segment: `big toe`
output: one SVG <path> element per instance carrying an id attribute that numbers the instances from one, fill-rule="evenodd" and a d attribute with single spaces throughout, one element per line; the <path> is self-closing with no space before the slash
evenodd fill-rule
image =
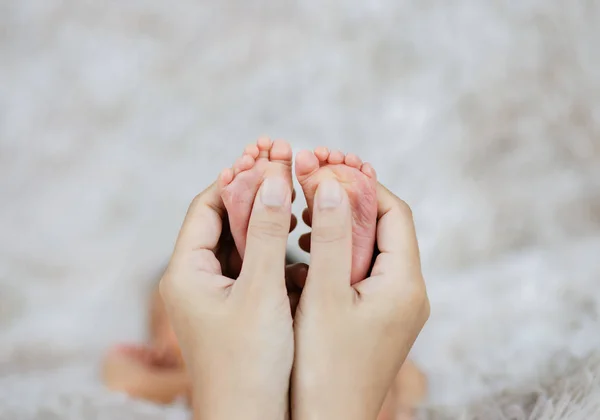
<path id="1" fill-rule="evenodd" d="M 287 164 L 291 164 L 292 156 L 292 149 L 289 143 L 283 140 L 275 140 L 272 146 L 270 151 L 269 158 L 272 161 L 274 161 Z"/>
<path id="2" fill-rule="evenodd" d="M 319 161 L 313 152 L 306 150 L 302 150 L 296 155 L 295 166 L 295 170 L 298 180 L 302 183 L 304 179 L 319 169 Z"/>

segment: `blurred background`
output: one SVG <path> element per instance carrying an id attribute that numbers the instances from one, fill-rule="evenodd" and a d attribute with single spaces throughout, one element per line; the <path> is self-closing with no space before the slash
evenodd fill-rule
<path id="1" fill-rule="evenodd" d="M 148 294 L 168 256 L 189 201 L 240 155 L 243 147 L 261 135 L 287 139 L 296 151 L 321 145 L 357 154 L 376 168 L 380 181 L 410 204 L 414 211 L 433 313 L 412 354 L 431 380 L 429 403 L 459 406 L 539 376 L 541 368 L 560 354 L 578 357 L 600 346 L 600 75 L 598 68 L 600 5 L 591 1 L 374 0 L 367 2 L 329 0 L 285 1 L 141 1 L 22 0 L 0 2 L 0 384 L 2 405 L 19 419 L 42 412 L 119 406 L 127 402 L 103 389 L 97 377 L 98 361 L 108 345 L 144 338 Z M 185 411 L 136 403 L 135 410 L 179 418 Z M 300 258 L 304 258 L 292 239 L 290 249 Z"/>

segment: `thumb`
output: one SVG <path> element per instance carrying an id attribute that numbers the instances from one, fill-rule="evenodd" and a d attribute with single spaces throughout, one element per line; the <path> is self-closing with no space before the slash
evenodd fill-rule
<path id="1" fill-rule="evenodd" d="M 310 289 L 314 288 L 320 291 L 325 289 L 336 290 L 342 290 L 343 287 L 350 288 L 350 277 L 352 262 L 352 226 L 351 211 L 347 195 L 340 183 L 333 179 L 326 179 L 319 184 L 315 198 L 312 217 L 312 223 L 310 264 L 306 287 Z"/>
<path id="2" fill-rule="evenodd" d="M 284 279 L 286 248 L 291 219 L 291 189 L 289 183 L 283 177 L 275 176 L 264 179 L 255 199 L 249 222 L 245 252 L 239 282 L 267 282 L 280 281 L 283 288 L 285 286 Z"/>

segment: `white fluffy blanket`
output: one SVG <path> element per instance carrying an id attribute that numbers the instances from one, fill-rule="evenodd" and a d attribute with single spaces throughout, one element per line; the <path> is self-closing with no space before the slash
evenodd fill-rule
<path id="1" fill-rule="evenodd" d="M 430 0 L 191 1 L 132 0 L 128 1 L 24 0 L 0 3 L 0 417 L 4 419 L 99 418 L 187 419 L 183 406 L 159 407 L 105 391 L 97 377 L 99 357 L 112 342 L 144 339 L 145 301 L 156 271 L 167 257 L 189 200 L 238 156 L 244 144 L 263 134 L 287 138 L 296 149 L 325 145 L 357 153 L 376 167 L 380 180 L 413 206 L 432 303 L 432 317 L 412 352 L 431 380 L 431 393 L 423 416 L 433 418 L 500 419 L 589 419 L 599 415 L 600 287 L 600 75 L 598 65 L 600 6 L 594 1 L 526 0 Z"/>

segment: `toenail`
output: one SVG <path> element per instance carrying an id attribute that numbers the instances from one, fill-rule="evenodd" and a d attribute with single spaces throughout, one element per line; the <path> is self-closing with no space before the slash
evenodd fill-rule
<path id="1" fill-rule="evenodd" d="M 266 206 L 271 207 L 282 207 L 288 198 L 289 194 L 289 187 L 287 182 L 281 177 L 266 178 L 261 187 L 260 195 L 262 203 Z"/>
<path id="2" fill-rule="evenodd" d="M 320 209 L 328 209 L 338 207 L 342 200 L 342 193 L 340 184 L 336 181 L 332 179 L 325 179 L 318 187 L 316 197 L 318 205 Z"/>

